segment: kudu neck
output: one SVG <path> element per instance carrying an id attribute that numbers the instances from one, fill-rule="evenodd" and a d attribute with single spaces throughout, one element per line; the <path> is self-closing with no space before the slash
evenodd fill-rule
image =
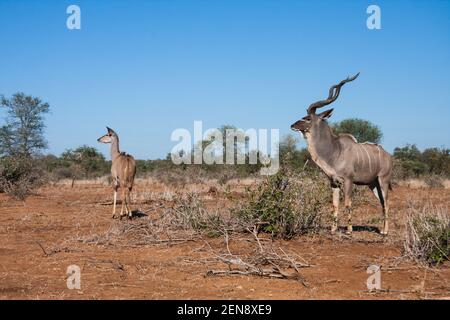
<path id="1" fill-rule="evenodd" d="M 111 150 L 110 148 L 111 154 L 111 160 L 113 161 L 120 155 L 119 144 L 119 140 L 117 136 L 116 136 L 112 138 L 111 145 Z"/>
<path id="2" fill-rule="evenodd" d="M 316 156 L 326 161 L 332 161 L 336 153 L 339 152 L 339 147 L 337 137 L 333 133 L 326 121 L 320 121 L 316 127 L 312 129 L 307 140 L 308 140 L 309 148 L 313 148 Z"/>

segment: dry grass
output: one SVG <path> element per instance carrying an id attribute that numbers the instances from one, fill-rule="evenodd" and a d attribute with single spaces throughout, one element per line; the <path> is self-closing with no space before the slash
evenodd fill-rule
<path id="1" fill-rule="evenodd" d="M 443 184 L 444 188 L 446 189 L 450 189 L 450 179 L 444 179 Z"/>
<path id="2" fill-rule="evenodd" d="M 398 184 L 412 189 L 424 189 L 432 187 L 450 189 L 450 179 L 441 179 L 440 181 L 436 181 L 436 179 L 426 179 L 410 178 L 412 179 L 407 179 L 399 181 Z M 435 183 L 438 182 L 437 184 Z"/>
<path id="3" fill-rule="evenodd" d="M 439 264 L 449 259 L 450 253 L 450 214 L 447 206 L 435 206 L 430 203 L 424 206 L 419 206 L 413 203 L 410 205 L 408 214 L 406 220 L 405 239 L 404 246 L 405 254 L 412 259 L 420 263 Z"/>
<path id="4" fill-rule="evenodd" d="M 110 185 L 110 176 L 104 176 L 102 177 L 93 178 L 87 179 L 74 179 L 76 180 L 70 179 L 61 179 L 57 181 L 52 183 L 53 186 L 65 186 L 65 187 L 73 185 L 87 186 L 90 185 L 98 185 L 105 186 Z"/>

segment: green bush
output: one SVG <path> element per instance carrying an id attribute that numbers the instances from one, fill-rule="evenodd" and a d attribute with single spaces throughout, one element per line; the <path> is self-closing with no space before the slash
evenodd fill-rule
<path id="1" fill-rule="evenodd" d="M 247 224 L 259 226 L 260 231 L 271 233 L 275 237 L 280 237 L 286 239 L 292 238 L 293 236 L 314 230 L 321 226 L 324 213 L 329 212 L 330 194 L 331 194 L 328 180 L 321 174 L 317 174 L 309 172 L 303 172 L 295 174 L 283 168 L 275 175 L 270 177 L 255 190 L 248 190 L 249 201 L 238 207 L 233 210 L 233 214 L 240 220 Z"/>
<path id="2" fill-rule="evenodd" d="M 395 148 L 393 156 L 395 160 L 394 167 L 394 175 L 397 179 L 414 178 L 418 178 L 427 175 L 438 175 L 442 177 L 450 177 L 450 149 L 444 148 L 430 148 L 426 149 L 422 152 L 413 144 L 407 144 L 406 146 Z"/>
<path id="3" fill-rule="evenodd" d="M 62 154 L 60 158 L 62 167 L 69 168 L 73 174 L 73 178 L 93 178 L 103 176 L 110 173 L 110 162 L 106 161 L 103 155 L 95 148 L 84 145 L 74 150 L 68 149 Z"/>
<path id="4" fill-rule="evenodd" d="M 45 181 L 45 175 L 42 169 L 36 165 L 36 161 L 30 158 L 14 157 L 5 157 L 0 160 L 0 192 L 3 192 L 16 199 L 23 200 L 36 188 L 42 185 Z"/>
<path id="5" fill-rule="evenodd" d="M 396 160 L 394 163 L 394 170 L 397 170 L 397 177 L 401 179 L 415 177 L 419 177 L 427 173 L 428 172 L 428 168 L 426 164 L 417 160 Z"/>

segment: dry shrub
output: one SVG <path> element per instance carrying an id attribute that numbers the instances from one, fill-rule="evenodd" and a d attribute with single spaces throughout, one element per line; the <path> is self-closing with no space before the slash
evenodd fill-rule
<path id="1" fill-rule="evenodd" d="M 406 231 L 404 245 L 405 254 L 412 259 L 421 263 L 434 264 L 439 264 L 450 258 L 450 215 L 448 208 L 435 206 L 431 204 L 417 208 L 417 205 L 411 203 L 406 221 Z"/>
<path id="2" fill-rule="evenodd" d="M 34 159 L 23 157 L 6 157 L 0 160 L 0 192 L 3 192 L 16 199 L 23 200 L 36 188 L 42 185 L 45 181 L 45 175 L 41 168 L 37 166 Z"/>
<path id="3" fill-rule="evenodd" d="M 216 237 L 225 234 L 227 229 L 231 229 L 229 220 L 224 220 L 218 211 L 208 211 L 205 207 L 198 194 L 193 193 L 189 193 L 183 196 L 177 194 L 173 196 L 174 205 L 169 208 L 162 205 L 153 209 L 164 209 L 159 216 L 154 219 L 147 218 L 113 222 L 110 228 L 105 232 L 97 234 L 78 235 L 70 240 L 85 243 L 99 245 L 113 245 L 135 246 L 159 244 L 160 245 L 174 245 L 202 238 L 203 236 Z"/>
<path id="4" fill-rule="evenodd" d="M 396 184 L 400 182 L 408 179 L 412 177 L 416 177 L 409 172 L 402 166 L 402 162 L 399 160 L 394 158 L 393 161 L 392 180 L 393 183 Z"/>
<path id="5" fill-rule="evenodd" d="M 258 186 L 257 190 L 248 190 L 249 202 L 241 205 L 234 209 L 233 212 L 237 218 L 249 224 L 258 225 L 261 231 L 272 233 L 273 236 L 288 239 L 296 235 L 319 228 L 322 224 L 322 220 L 324 213 L 329 211 L 330 195 L 330 188 L 328 180 L 320 173 L 301 171 L 303 172 L 294 174 L 286 169 L 282 169 L 275 175 L 270 177 Z"/>
<path id="6" fill-rule="evenodd" d="M 72 169 L 70 168 L 64 167 L 60 167 L 62 168 L 56 168 L 51 174 L 51 180 L 55 181 L 59 181 L 65 179 L 70 179 L 74 177 L 75 176 Z"/>
<path id="7" fill-rule="evenodd" d="M 184 196 L 177 195 L 174 200 L 176 204 L 167 212 L 171 217 L 172 223 L 186 230 L 193 229 L 209 236 L 220 236 L 223 232 L 229 222 L 225 222 L 221 215 L 217 210 L 211 211 L 207 210 L 204 204 L 197 193 L 188 193 Z"/>
<path id="8" fill-rule="evenodd" d="M 176 226 L 169 215 L 165 215 L 160 218 L 155 220 L 147 219 L 142 219 L 121 221 L 113 222 L 106 231 L 99 233 L 91 233 L 83 235 L 78 235 L 69 238 L 69 241 L 74 241 L 87 244 L 100 245 L 109 245 L 130 247 L 152 245 L 173 245 L 191 241 L 198 238 L 196 231 L 192 230 L 185 231 Z"/>
<path id="9" fill-rule="evenodd" d="M 140 186 L 139 191 L 133 191 L 131 194 L 132 203 L 149 204 L 154 202 L 163 201 L 169 201 L 167 202 L 173 201 L 174 197 L 176 194 L 175 192 L 170 190 L 169 188 L 165 188 L 161 191 L 150 191 L 145 188 L 141 187 Z"/>
<path id="10" fill-rule="evenodd" d="M 420 179 L 409 179 L 405 180 L 398 182 L 398 185 L 403 186 L 405 186 L 412 189 L 420 189 L 427 188 L 427 184 L 422 180 Z"/>
<path id="11" fill-rule="evenodd" d="M 244 172 L 240 172 L 237 168 L 241 166 L 213 165 L 181 165 L 179 166 L 174 166 L 157 168 L 145 174 L 144 177 L 150 177 L 168 186 L 178 187 L 179 186 L 183 187 L 192 184 L 201 184 L 212 180 L 217 181 L 218 184 L 222 186 L 226 184 L 230 180 L 248 177 L 252 175 Z"/>
<path id="12" fill-rule="evenodd" d="M 379 204 L 379 200 L 377 198 L 373 193 L 367 186 L 353 185 L 353 188 L 351 196 L 352 200 L 352 204 L 353 208 L 356 208 L 360 206 L 370 204 L 374 205 L 378 205 Z M 341 195 L 340 201 L 344 203 L 344 195 L 342 191 L 341 190 L 340 197 Z M 331 188 L 330 191 L 331 193 Z"/>
<path id="13" fill-rule="evenodd" d="M 428 187 L 433 188 L 442 188 L 444 187 L 443 180 L 440 176 L 434 175 L 428 175 L 424 177 L 424 181 L 427 185 Z"/>
<path id="14" fill-rule="evenodd" d="M 146 178 L 152 178 L 161 183 L 167 186 L 176 187 L 184 187 L 191 184 L 199 184 L 203 183 L 208 180 L 201 168 L 194 166 L 189 166 L 185 168 L 181 167 L 166 168 L 156 169 L 146 174 Z"/>

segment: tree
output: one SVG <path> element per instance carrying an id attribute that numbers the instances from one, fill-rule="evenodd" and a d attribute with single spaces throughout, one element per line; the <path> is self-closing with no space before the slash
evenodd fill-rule
<path id="1" fill-rule="evenodd" d="M 393 155 L 396 161 L 394 166 L 397 167 L 399 172 L 398 174 L 400 178 L 415 177 L 422 175 L 429 171 L 428 167 L 422 160 L 422 154 L 415 144 L 408 144 L 403 147 L 398 147 L 394 149 Z"/>
<path id="2" fill-rule="evenodd" d="M 289 154 L 293 154 L 297 151 L 297 147 L 298 139 L 296 138 L 292 135 L 287 135 L 283 137 L 284 138 L 280 141 L 279 148 L 280 155 L 283 159 L 285 155 L 286 156 L 289 156 Z"/>
<path id="3" fill-rule="evenodd" d="M 6 113 L 5 124 L 0 129 L 0 156 L 17 156 L 29 158 L 47 147 L 47 143 L 43 135 L 45 127 L 44 118 L 44 114 L 49 113 L 49 103 L 42 103 L 40 98 L 29 96 L 21 92 L 17 92 L 9 100 L 2 95 L 0 99 L 0 107 L 6 109 Z"/>
<path id="4" fill-rule="evenodd" d="M 222 154 L 223 162 L 226 163 L 227 142 L 230 141 L 232 142 L 232 146 L 227 147 L 231 148 L 234 155 L 234 163 L 237 163 L 238 156 L 245 156 L 245 149 L 249 140 L 249 139 L 245 134 L 245 132 L 231 125 L 223 125 L 217 130 L 220 132 L 222 139 L 222 144 L 215 146 L 219 154 Z M 214 134 L 210 134 L 206 139 L 199 142 L 202 152 L 208 146 L 212 144 L 214 140 Z"/>
<path id="5" fill-rule="evenodd" d="M 396 147 L 394 150 L 394 154 L 393 154 L 396 159 L 403 160 L 421 161 L 422 155 L 420 151 L 415 144 L 407 144 L 406 146 L 402 147 Z"/>
<path id="6" fill-rule="evenodd" d="M 365 142 L 380 143 L 383 135 L 379 127 L 372 123 L 366 120 L 354 118 L 348 119 L 332 124 L 331 126 L 335 134 L 346 133 L 352 134 L 358 142 Z"/>
<path id="7" fill-rule="evenodd" d="M 8 99 L 3 96 L 0 97 L 0 109 L 6 110 L 6 116 L 4 120 L 4 124 L 0 127 L 0 192 L 5 192 L 14 197 L 23 200 L 29 195 L 31 191 L 41 185 L 45 179 L 43 171 L 38 165 L 34 156 L 38 155 L 47 145 L 44 135 L 45 124 L 44 123 L 44 114 L 49 113 L 49 107 L 48 103 L 42 103 L 41 99 L 18 92 Z"/>
<path id="8" fill-rule="evenodd" d="M 104 156 L 98 150 L 93 147 L 85 146 L 85 145 L 73 150 L 69 149 L 64 152 L 61 156 L 62 161 L 73 171 L 73 178 L 77 178 L 81 176 L 85 177 L 100 176 L 108 173 L 109 169 L 106 161 Z"/>
<path id="9" fill-rule="evenodd" d="M 286 135 L 280 142 L 279 148 L 279 152 L 280 158 L 282 165 L 286 165 L 293 169 L 299 170 L 303 168 L 306 162 L 310 157 L 308 151 L 305 149 L 298 149 L 297 147 L 298 139 L 291 135 Z"/>
<path id="10" fill-rule="evenodd" d="M 449 176 L 450 172 L 450 149 L 446 148 L 428 148 L 423 151 L 422 155 L 422 159 L 424 163 L 428 166 L 429 172 L 434 174 L 441 175 Z"/>

